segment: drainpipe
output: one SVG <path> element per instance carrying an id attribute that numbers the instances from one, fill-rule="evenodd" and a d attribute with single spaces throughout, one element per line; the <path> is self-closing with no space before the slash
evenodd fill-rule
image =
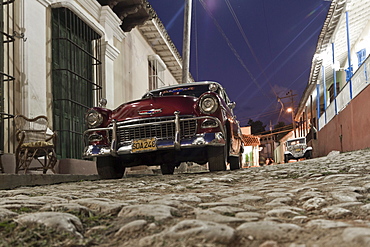
<path id="1" fill-rule="evenodd" d="M 317 98 L 316 100 L 317 104 L 317 130 L 320 130 L 319 122 L 320 114 L 320 84 L 318 83 L 316 84 Z"/>
<path id="2" fill-rule="evenodd" d="M 335 59 L 335 52 L 334 41 L 332 44 L 332 53 L 333 69 L 333 73 L 334 89 L 334 97 L 335 111 L 335 115 L 339 114 L 338 113 L 337 104 L 337 80 L 336 76 Z"/>
<path id="3" fill-rule="evenodd" d="M 325 72 L 325 68 L 323 64 L 322 69 L 322 76 L 323 86 L 323 90 L 324 106 L 324 110 L 325 124 L 327 124 L 327 116 L 326 112 L 327 106 L 327 92 L 326 83 Z"/>
<path id="4" fill-rule="evenodd" d="M 311 139 L 313 140 L 315 139 L 314 130 L 314 122 L 312 121 L 313 119 L 313 97 L 311 93 L 310 98 L 310 119 L 311 117 L 310 121 L 311 135 Z"/>
<path id="5" fill-rule="evenodd" d="M 341 152 L 343 152 L 343 137 L 342 132 L 343 134 L 342 129 L 342 125 L 340 125 L 340 137 L 339 135 L 340 140 Z"/>
<path id="6" fill-rule="evenodd" d="M 351 56 L 350 36 L 349 29 L 349 11 L 347 6 L 346 15 L 346 22 L 347 40 L 347 48 L 348 58 L 348 62 L 349 68 L 348 66 L 349 74 L 349 82 L 350 96 L 350 100 L 352 100 L 352 79 L 351 81 L 352 73 Z"/>

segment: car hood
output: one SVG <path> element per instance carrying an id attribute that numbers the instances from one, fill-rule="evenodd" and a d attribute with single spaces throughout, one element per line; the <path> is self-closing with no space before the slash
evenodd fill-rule
<path id="1" fill-rule="evenodd" d="M 297 149 L 304 149 L 308 146 L 305 144 L 298 144 L 294 145 L 287 147 L 288 152 L 289 151 L 293 151 Z"/>
<path id="2" fill-rule="evenodd" d="M 197 99 L 196 97 L 186 96 L 166 96 L 162 97 L 156 97 L 134 101 L 126 103 L 121 105 L 112 112 L 112 119 L 116 119 L 117 121 L 121 121 L 139 118 L 157 117 L 166 116 L 173 116 L 175 111 L 179 111 L 181 115 L 196 115 L 195 106 Z"/>

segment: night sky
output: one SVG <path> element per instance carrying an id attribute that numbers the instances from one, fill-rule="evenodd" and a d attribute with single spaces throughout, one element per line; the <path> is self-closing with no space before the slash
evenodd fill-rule
<path id="1" fill-rule="evenodd" d="M 285 97 L 291 90 L 294 96 L 294 105 L 297 106 L 308 81 L 311 63 L 319 35 L 330 5 L 330 1 L 318 0 L 193 0 L 192 30 L 191 41 L 190 73 L 196 81 L 217 81 L 225 87 L 230 99 L 238 104 L 234 111 L 242 127 L 246 125 L 249 119 L 260 120 L 268 126 L 277 124 L 280 120 L 287 124 L 291 122 L 291 115 L 285 111 L 291 104 L 291 98 L 283 98 L 284 112 L 282 108 L 282 104 L 278 102 L 277 97 Z M 148 0 L 165 26 L 178 51 L 182 54 L 184 7 L 185 0 Z"/>

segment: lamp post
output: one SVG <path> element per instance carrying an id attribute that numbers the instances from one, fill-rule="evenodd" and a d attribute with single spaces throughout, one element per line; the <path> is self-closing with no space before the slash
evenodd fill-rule
<path id="1" fill-rule="evenodd" d="M 188 83 L 189 77 L 190 57 L 190 44 L 191 26 L 191 22 L 192 10 L 191 12 L 192 4 L 192 0 L 185 0 L 184 22 L 183 39 L 183 51 L 182 76 L 182 83 Z"/>
<path id="2" fill-rule="evenodd" d="M 278 103 L 279 101 L 284 109 L 284 105 L 281 100 L 281 99 L 290 98 L 291 100 L 291 107 L 287 108 L 287 110 L 285 110 L 289 113 L 292 113 L 292 117 L 293 133 L 294 139 L 296 136 L 296 128 L 295 121 L 294 104 L 294 96 L 298 95 L 297 94 L 293 94 L 293 92 L 292 90 L 288 90 L 290 91 L 285 94 L 288 96 L 282 97 L 278 97 Z"/>
<path id="3" fill-rule="evenodd" d="M 293 130 L 294 138 L 296 137 L 296 132 L 295 117 L 294 109 L 293 107 L 289 107 L 288 109 L 287 107 L 287 112 L 290 113 L 291 113 L 292 119 Z"/>

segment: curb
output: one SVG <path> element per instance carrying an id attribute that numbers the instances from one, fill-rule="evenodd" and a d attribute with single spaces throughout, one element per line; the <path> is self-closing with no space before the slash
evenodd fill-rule
<path id="1" fill-rule="evenodd" d="M 31 186 L 46 185 L 62 183 L 69 182 L 75 182 L 87 180 L 89 181 L 98 180 L 100 176 L 96 175 L 81 175 L 59 174 L 0 174 L 0 189 L 12 189 L 23 186 Z"/>

